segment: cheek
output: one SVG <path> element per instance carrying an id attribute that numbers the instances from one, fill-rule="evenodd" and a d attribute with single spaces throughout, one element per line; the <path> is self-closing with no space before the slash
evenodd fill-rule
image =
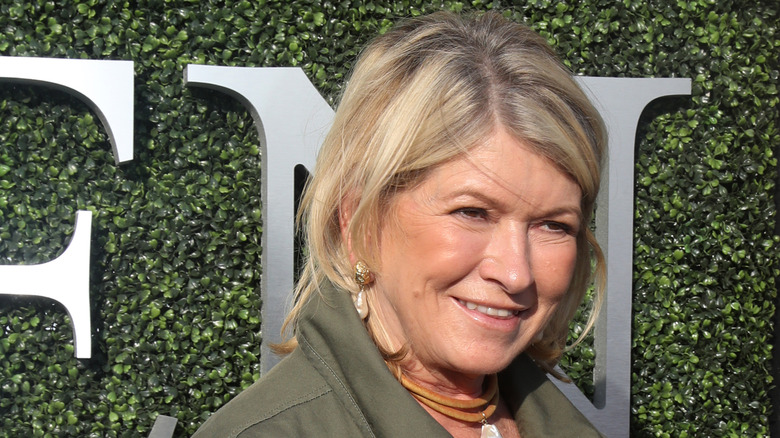
<path id="1" fill-rule="evenodd" d="M 561 301 L 565 296 L 569 288 L 573 276 L 577 258 L 576 244 L 570 244 L 548 249 L 544 254 L 544 260 L 540 267 L 540 272 L 536 272 L 537 286 L 540 292 L 544 292 L 548 300 L 556 303 Z"/>
<path id="2" fill-rule="evenodd" d="M 407 263 L 414 262 L 416 272 L 421 269 L 445 272 L 449 272 L 455 269 L 462 269 L 475 263 L 475 259 L 482 251 L 485 245 L 485 238 L 478 233 L 470 232 L 444 219 L 429 220 L 423 225 L 419 225 L 405 234 L 403 241 L 402 257 Z"/>

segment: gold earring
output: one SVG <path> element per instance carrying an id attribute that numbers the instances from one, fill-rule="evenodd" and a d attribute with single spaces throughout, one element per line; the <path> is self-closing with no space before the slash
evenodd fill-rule
<path id="1" fill-rule="evenodd" d="M 359 286 L 359 290 L 354 299 L 354 305 L 361 319 L 365 319 L 368 314 L 368 308 L 365 296 L 365 287 L 373 282 L 373 277 L 371 272 L 364 262 L 358 261 L 355 266 L 355 281 Z"/>

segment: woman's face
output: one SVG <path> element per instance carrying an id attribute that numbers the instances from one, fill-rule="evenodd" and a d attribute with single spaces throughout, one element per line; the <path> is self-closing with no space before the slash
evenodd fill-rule
<path id="1" fill-rule="evenodd" d="M 460 157 L 433 170 L 420 185 L 400 193 L 393 199 L 393 213 L 386 218 L 379 244 L 380 265 L 377 270 L 372 318 L 380 318 L 388 332 L 393 349 L 408 345 L 411 354 L 403 365 L 407 368 L 422 365 L 429 371 L 473 375 L 483 375 L 501 370 L 530 345 L 546 324 L 566 293 L 575 267 L 577 248 L 576 238 L 581 222 L 581 190 L 575 182 L 544 158 L 536 154 L 501 130 L 487 144 L 473 149 L 469 156 Z"/>

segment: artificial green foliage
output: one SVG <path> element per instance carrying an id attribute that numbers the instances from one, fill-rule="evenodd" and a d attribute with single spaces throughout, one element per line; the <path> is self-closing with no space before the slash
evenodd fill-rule
<path id="1" fill-rule="evenodd" d="M 499 8 L 545 35 L 576 74 L 636 77 L 688 77 L 694 80 L 692 97 L 660 101 L 646 111 L 637 137 L 632 394 L 632 436 L 767 436 L 771 409 L 768 393 L 772 386 L 770 343 L 779 261 L 773 198 L 778 134 L 779 6 L 775 1 L 739 2 L 707 0 L 593 1 L 573 2 L 532 0 L 512 6 L 496 1 L 196 1 L 87 2 L 0 2 L 0 55 L 131 60 L 135 62 L 135 156 L 133 162 L 115 166 L 103 126 L 81 101 L 41 87 L 0 83 L 0 264 L 35 264 L 55 258 L 70 240 L 76 209 L 94 212 L 92 253 L 93 359 L 74 359 L 71 324 L 63 308 L 44 299 L 0 295 L 0 428 L 5 436 L 146 437 L 159 413 L 178 417 L 177 436 L 189 436 L 212 412 L 260 376 L 260 242 L 263 229 L 259 140 L 251 116 L 237 103 L 215 93 L 184 88 L 182 70 L 187 63 L 240 66 L 300 66 L 323 95 L 333 104 L 362 44 L 400 18 L 441 10 L 469 11 Z M 564 366 L 586 392 L 594 354 L 587 346 L 570 352 Z"/>

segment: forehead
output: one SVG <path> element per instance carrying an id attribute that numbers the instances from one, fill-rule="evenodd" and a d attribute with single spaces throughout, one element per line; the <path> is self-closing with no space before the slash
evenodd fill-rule
<path id="1" fill-rule="evenodd" d="M 551 161 L 531 148 L 502 131 L 499 131 L 482 144 L 430 170 L 417 186 L 420 190 L 418 194 L 429 197 L 451 197 L 468 194 L 478 197 L 489 198 L 508 204 L 513 204 L 521 201 L 526 204 L 547 208 L 556 208 L 579 210 L 581 201 L 581 189 L 574 180 Z"/>

